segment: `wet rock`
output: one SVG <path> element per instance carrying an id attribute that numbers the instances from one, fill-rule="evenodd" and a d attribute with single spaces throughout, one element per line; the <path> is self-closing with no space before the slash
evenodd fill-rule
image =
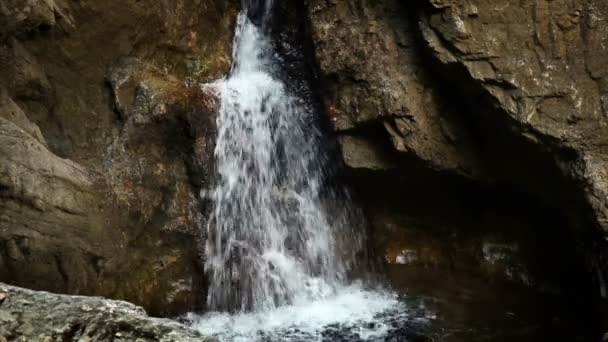
<path id="1" fill-rule="evenodd" d="M 374 170 L 383 170 L 392 169 L 397 167 L 395 160 L 391 159 L 392 156 L 387 156 L 383 149 L 376 142 L 360 137 L 346 135 L 342 135 L 338 137 L 344 160 L 347 165 L 352 168 L 360 168 Z"/>
<path id="2" fill-rule="evenodd" d="M 114 301 L 96 297 L 85 297 L 58 295 L 45 292 L 38 292 L 5 285 L 0 283 L 0 292 L 4 297 L 0 304 L 0 340 L 23 341 L 160 341 L 168 342 L 197 341 L 210 341 L 194 331 L 174 321 L 163 319 L 150 318 L 142 308 L 126 302 Z"/>
<path id="3" fill-rule="evenodd" d="M 350 141 L 342 146 L 345 162 L 355 169 L 352 182 L 357 189 L 368 187 L 372 179 L 383 178 L 391 189 L 406 178 L 416 178 L 419 173 L 442 173 L 463 176 L 490 190 L 498 183 L 521 190 L 522 197 L 530 196 L 552 210 L 555 217 L 567 212 L 558 231 L 547 233 L 552 236 L 569 236 L 570 250 L 579 252 L 573 258 L 584 259 L 586 274 L 578 276 L 593 282 L 594 304 L 606 297 L 608 209 L 608 158 L 606 97 L 608 8 L 604 1 L 528 1 L 516 4 L 509 1 L 426 1 L 418 3 L 387 0 L 377 1 L 308 1 L 306 5 L 326 110 L 338 135 L 360 136 L 369 142 L 365 146 L 384 146 L 378 149 L 358 148 Z M 407 202 L 409 197 L 422 195 L 404 186 L 394 202 Z M 509 266 L 487 261 L 480 271 L 509 270 Z M 378 168 L 376 159 L 387 158 L 397 165 L 395 169 Z M 391 254 L 394 259 L 406 250 L 401 259 L 408 260 L 407 248 L 397 248 Z M 399 208 L 395 212 L 381 214 L 398 222 Z M 483 255 L 483 246 L 477 244 L 477 258 Z M 388 229 L 386 225 L 378 224 L 379 230 Z M 386 140 L 393 146 L 387 149 Z"/>
<path id="4" fill-rule="evenodd" d="M 0 244 L 3 254 L 0 273 L 3 279 L 9 279 L 33 287 L 44 287 L 55 290 L 89 291 L 95 287 L 94 281 L 97 271 L 87 262 L 92 258 L 103 258 L 101 249 L 95 247 L 97 243 L 109 243 L 100 230 L 94 212 L 89 209 L 95 206 L 90 173 L 80 165 L 53 155 L 46 147 L 11 122 L 0 117 L 0 154 L 2 158 L 0 165 Z"/>
<path id="5" fill-rule="evenodd" d="M 16 0 L 8 0 L 3 2 L 0 8 L 0 26 L 3 28 L 0 31 L 0 41 L 9 36 L 30 32 L 34 30 L 47 29 L 55 25 L 59 22 L 65 24 L 70 25 L 72 20 L 67 6 L 63 0 L 41 0 L 43 1 L 31 0 L 22 1 Z"/>
<path id="6" fill-rule="evenodd" d="M 209 86 L 204 86 L 191 81 L 187 82 L 178 80 L 175 76 L 143 62 L 139 58 L 127 57 L 118 60 L 109 72 L 109 81 L 112 88 L 116 107 L 120 114 L 123 121 L 132 121 L 137 125 L 147 124 L 154 120 L 159 121 L 166 121 L 177 120 L 185 108 L 189 106 L 201 113 L 213 113 L 216 109 L 216 96 Z"/>
<path id="7" fill-rule="evenodd" d="M 471 147 L 472 141 L 466 128 L 454 117 L 458 115 L 442 101 L 429 76 L 422 66 L 423 61 L 417 50 L 415 39 L 415 27 L 401 1 L 351 1 L 333 2 L 309 0 L 307 6 L 315 54 L 319 66 L 325 106 L 333 126 L 341 135 L 352 131 L 367 132 L 372 126 L 384 130 L 382 136 L 366 139 L 371 140 L 370 144 L 377 144 L 379 139 L 390 140 L 395 151 L 422 159 L 433 168 L 445 169 L 472 177 L 479 171 Z M 353 159 L 346 157 L 347 165 Z M 351 166 L 360 167 L 360 162 Z"/>
<path id="8" fill-rule="evenodd" d="M 207 148 L 199 149 L 200 141 L 213 141 L 215 101 L 215 95 L 196 84 L 178 80 L 175 76 L 162 71 L 136 58 L 122 58 L 109 69 L 107 77 L 113 90 L 115 105 L 121 114 L 122 128 L 119 136 L 108 148 L 105 154 L 104 164 L 107 169 L 107 181 L 115 198 L 109 205 L 111 210 L 127 210 L 131 215 L 119 217 L 116 222 L 129 222 L 134 216 L 137 220 L 129 238 L 138 241 L 135 246 L 125 247 L 130 259 L 121 270 L 134 281 L 115 288 L 119 298 L 128 298 L 143 303 L 154 312 L 179 312 L 189 308 L 200 307 L 204 301 L 203 274 L 196 264 L 199 258 L 197 246 L 201 244 L 200 227 L 205 224 L 204 209 L 197 193 L 210 181 L 210 174 L 213 144 L 209 143 Z M 140 287 L 147 283 L 157 284 L 150 287 Z M 133 160 L 139 161 L 135 166 Z"/>
<path id="9" fill-rule="evenodd" d="M 1 138 L 0 169 L 0 281 L 42 290 L 74 294 L 98 295 L 127 300 L 143 306 L 153 315 L 175 315 L 201 306 L 205 299 L 198 252 L 199 225 L 204 224 L 204 209 L 199 199 L 199 192 L 210 180 L 214 123 L 214 97 L 204 92 L 198 84 L 225 74 L 229 68 L 232 34 L 239 1 L 187 0 L 164 2 L 115 1 L 83 2 L 46 0 L 42 1 L 3 1 L 0 8 L 0 65 L 0 102 Z"/>
<path id="10" fill-rule="evenodd" d="M 579 251 L 585 258 L 588 271 L 594 274 L 597 297 L 606 297 L 601 288 L 608 271 L 605 261 L 608 249 L 605 237 L 608 230 L 608 187 L 607 178 L 608 156 L 606 128 L 606 76 L 608 72 L 608 48 L 606 44 L 608 7 L 604 1 L 529 1 L 517 6 L 507 0 L 489 3 L 481 1 L 449 1 L 438 7 L 434 0 L 421 8 L 419 26 L 425 42 L 444 73 L 452 79 L 458 79 L 463 100 L 471 108 L 478 108 L 473 118 L 478 121 L 486 155 L 494 156 L 494 173 L 534 192 L 545 201 L 567 209 Z"/>

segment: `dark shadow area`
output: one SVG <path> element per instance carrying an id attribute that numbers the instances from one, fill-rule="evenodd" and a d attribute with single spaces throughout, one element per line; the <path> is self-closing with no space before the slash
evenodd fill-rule
<path id="1" fill-rule="evenodd" d="M 411 297 L 426 298 L 425 302 L 437 313 L 437 320 L 430 329 L 432 333 L 442 334 L 446 341 L 538 341 L 543 340 L 588 341 L 595 327 L 587 274 L 573 246 L 573 237 L 564 213 L 557 208 L 552 208 L 516 188 L 500 185 L 484 185 L 459 177 L 434 172 L 414 163 L 404 163 L 398 170 L 382 172 L 354 170 L 348 179 L 357 193 L 369 222 L 369 247 L 383 263 L 382 272 L 395 288 Z"/>

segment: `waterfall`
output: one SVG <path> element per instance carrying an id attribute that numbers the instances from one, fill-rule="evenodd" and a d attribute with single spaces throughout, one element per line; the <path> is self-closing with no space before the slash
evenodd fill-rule
<path id="1" fill-rule="evenodd" d="M 407 317 L 407 309 L 394 292 L 364 287 L 360 282 L 349 283 L 347 272 L 355 266 L 355 253 L 363 250 L 364 236 L 360 216 L 352 204 L 346 191 L 335 182 L 334 161 L 327 151 L 327 142 L 317 124 L 318 119 L 308 94 L 295 94 L 281 78 L 281 61 L 273 46 L 271 30 L 273 8 L 271 0 L 243 0 L 243 9 L 238 19 L 234 41 L 233 63 L 229 76 L 212 84 L 219 94 L 220 106 L 217 121 L 218 132 L 215 154 L 217 173 L 216 186 L 206 194 L 213 204 L 207 227 L 205 270 L 209 284 L 207 302 L 210 311 L 202 316 L 191 313 L 188 317 L 201 333 L 227 341 L 323 341 L 337 339 L 343 341 L 384 341 L 388 334 L 399 334 Z M 401 336 L 394 340 L 405 341 Z"/>
<path id="2" fill-rule="evenodd" d="M 256 311 L 274 308 L 304 298 L 311 299 L 327 297 L 345 280 L 346 267 L 352 263 L 351 253 L 338 253 L 337 233 L 358 237 L 357 222 L 349 222 L 350 213 L 347 204 L 332 212 L 330 221 L 322 204 L 327 197 L 339 202 L 342 191 L 328 184 L 329 159 L 323 147 L 323 137 L 317 125 L 315 114 L 308 100 L 291 93 L 276 75 L 278 60 L 272 44 L 269 25 L 272 13 L 272 0 L 250 0 L 243 3 L 244 10 L 239 16 L 235 36 L 232 68 L 228 77 L 217 84 L 221 100 L 218 121 L 218 136 L 215 150 L 218 178 L 217 185 L 210 194 L 213 205 L 208 226 L 206 252 L 206 271 L 209 277 L 208 307 L 215 310 Z M 354 238 L 354 245 L 362 239 Z"/>

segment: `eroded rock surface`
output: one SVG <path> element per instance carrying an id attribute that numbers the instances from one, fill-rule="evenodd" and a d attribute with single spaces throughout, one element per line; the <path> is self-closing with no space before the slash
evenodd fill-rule
<path id="1" fill-rule="evenodd" d="M 0 238 L 3 248 L 0 264 L 0 273 L 3 279 L 11 279 L 15 282 L 34 287 L 45 287 L 51 290 L 62 291 L 89 291 L 96 286 L 94 279 L 99 275 L 98 263 L 103 257 L 102 249 L 95 245 L 112 244 L 108 236 L 101 231 L 99 222 L 95 222 L 94 213 L 90 210 L 95 207 L 95 196 L 92 189 L 92 176 L 86 169 L 75 163 L 52 154 L 46 147 L 26 132 L 8 120 L 0 118 L 0 154 L 2 158 L 0 165 Z"/>
<path id="2" fill-rule="evenodd" d="M 535 222 L 534 213 L 521 215 L 511 223 L 480 224 L 473 219 L 497 221 L 509 214 L 488 217 L 471 212 L 494 206 L 458 204 L 467 201 L 465 193 L 449 200 L 448 220 L 433 220 L 431 216 L 446 213 L 445 203 L 428 197 L 442 197 L 443 188 L 426 195 L 425 184 L 449 175 L 483 189 L 498 184 L 526 192 L 525 197 L 565 216 L 564 224 L 574 232 L 572 243 L 585 257 L 598 297 L 606 297 L 608 270 L 608 158 L 606 126 L 608 114 L 608 6 L 603 0 L 529 0 L 516 3 L 507 0 L 345 1 L 305 0 L 307 24 L 319 72 L 320 96 L 342 148 L 343 159 L 353 172 L 352 182 L 362 193 L 381 182 L 363 201 L 373 230 L 388 229 L 387 258 L 419 265 L 453 266 L 460 258 L 433 252 L 452 248 L 450 229 L 461 232 L 477 224 L 499 230 L 534 230 L 549 221 Z M 209 185 L 212 166 L 214 93 L 198 84 L 225 74 L 230 65 L 230 47 L 238 0 L 119 1 L 6 0 L 0 7 L 0 281 L 59 292 L 101 295 L 133 301 L 157 315 L 172 314 L 201 305 L 204 293 L 197 253 L 198 225 L 204 224 L 204 203 L 199 202 L 199 190 Z M 463 265 L 503 276 L 510 265 L 484 270 L 493 258 L 516 250 L 499 238 L 486 242 L 467 237 L 455 254 L 467 257 Z M 294 33 L 279 33 L 278 48 L 286 51 L 286 72 L 299 69 L 302 74 L 286 76 L 309 80 L 308 67 L 290 68 L 290 54 L 306 45 L 289 44 L 302 37 L 300 4 L 285 1 L 280 5 L 293 10 L 279 20 L 294 20 Z M 417 236 L 420 231 L 433 233 L 429 221 L 440 234 L 427 239 Z M 482 190 L 476 202 L 497 200 Z M 464 217 L 463 224 L 442 226 Z M 394 191 L 390 199 L 378 189 Z M 434 205 L 443 206 L 427 214 Z"/>
<path id="3" fill-rule="evenodd" d="M 198 192 L 209 182 L 214 136 L 214 94 L 201 88 L 198 84 L 224 75 L 230 64 L 231 39 L 239 1 L 127 1 L 77 2 L 58 0 L 38 1 L 5 1 L 0 4 L 0 152 L 0 281 L 37 289 L 73 294 L 98 295 L 127 300 L 143 306 L 153 315 L 173 315 L 202 306 L 205 294 L 197 247 L 204 218 Z"/>
<path id="4" fill-rule="evenodd" d="M 608 199 L 606 76 L 608 69 L 608 7 L 604 1 L 561 1 L 531 0 L 522 2 L 473 0 L 434 0 L 411 2 L 389 0 L 371 1 L 325 1 L 307 0 L 309 28 L 320 73 L 320 81 L 325 108 L 339 137 L 346 165 L 355 170 L 352 182 L 355 188 L 366 188 L 377 182 L 398 193 L 389 203 L 407 203 L 410 196 L 424 196 L 407 188 L 435 179 L 429 176 L 436 171 L 445 176 L 470 179 L 475 186 L 491 188 L 497 184 L 521 191 L 522 198 L 529 196 L 565 222 L 554 235 L 566 236 L 586 264 L 586 278 L 592 282 L 594 296 L 605 298 L 608 267 L 606 242 Z M 406 207 L 378 210 L 374 200 L 383 203 L 385 195 L 377 193 L 363 199 L 375 233 L 402 231 L 420 231 L 416 218 L 425 208 L 418 208 L 405 215 Z M 450 260 L 435 252 L 446 248 L 423 243 L 415 254 L 428 256 L 427 260 Z M 413 254 L 400 248 L 396 253 L 388 251 L 392 259 L 412 260 Z M 537 222 L 528 228 L 526 223 L 503 229 L 519 230 L 542 229 Z M 484 255 L 483 246 L 464 247 L 479 257 Z M 417 237 L 410 237 L 404 245 L 416 244 Z M 455 235 L 467 228 L 452 226 Z M 473 215 L 462 208 L 465 218 Z M 435 241 L 450 238 L 434 236 Z M 437 208 L 436 215 L 441 215 L 443 208 Z M 461 201 L 471 201 L 465 195 Z M 487 200 L 501 202 L 488 196 Z M 435 234 L 427 228 L 428 236 Z"/>
<path id="5" fill-rule="evenodd" d="M 385 131 L 382 135 L 367 139 L 372 146 L 390 140 L 395 150 L 420 159 L 437 169 L 446 169 L 472 177 L 478 172 L 475 157 L 471 152 L 471 138 L 467 130 L 457 118 L 458 113 L 441 101 L 427 70 L 422 66 L 423 62 L 416 45 L 415 26 L 408 16 L 413 15 L 401 1 L 324 1 L 308 0 L 307 6 L 315 52 L 321 73 L 321 81 L 326 109 L 334 128 L 342 135 L 359 135 L 358 139 L 364 139 L 371 127 Z M 358 149 L 355 139 L 340 139 L 345 150 Z M 353 167 L 362 167 L 357 162 Z"/>
<path id="6" fill-rule="evenodd" d="M 430 1 L 420 11 L 420 31 L 433 56 L 450 76 L 458 78 L 467 102 L 480 108 L 476 116 L 480 127 L 490 127 L 486 133 L 481 134 L 483 141 L 492 141 L 491 135 L 497 130 L 504 132 L 501 137 L 507 141 L 490 143 L 485 146 L 495 154 L 501 153 L 508 162 L 499 163 L 496 172 L 507 178 L 514 178 L 549 202 L 556 203 L 568 211 L 581 253 L 585 255 L 589 270 L 594 274 L 597 295 L 605 298 L 605 283 L 608 267 L 605 260 L 608 249 L 605 238 L 607 229 L 608 199 L 607 195 L 608 147 L 606 97 L 606 84 L 608 69 L 607 25 L 608 5 L 603 1 L 554 1 L 536 0 L 516 4 L 509 1 Z M 539 159 L 514 156 L 510 149 L 524 157 L 526 153 L 516 145 L 522 146 L 538 158 L 554 169 L 555 177 L 551 177 L 547 172 L 539 172 Z"/>
<path id="7" fill-rule="evenodd" d="M 109 300 L 97 297 L 87 297 L 60 295 L 44 292 L 38 292 L 6 285 L 0 283 L 0 340 L 19 341 L 55 341 L 59 342 L 82 341 L 98 341 L 179 342 L 210 341 L 191 329 L 174 321 L 164 319 L 150 318 L 142 308 L 125 302 Z"/>

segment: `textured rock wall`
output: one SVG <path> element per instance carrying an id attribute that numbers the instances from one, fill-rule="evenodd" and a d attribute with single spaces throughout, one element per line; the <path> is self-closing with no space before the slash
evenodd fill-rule
<path id="1" fill-rule="evenodd" d="M 607 31 L 608 7 L 604 1 L 551 1 L 537 0 L 517 4 L 507 1 L 430 1 L 420 9 L 420 30 L 426 44 L 442 69 L 460 79 L 464 96 L 476 96 L 482 110 L 475 116 L 480 125 L 503 130 L 502 138 L 515 143 L 491 142 L 493 131 L 481 135 L 494 154 L 502 153 L 509 162 L 498 163 L 494 172 L 535 192 L 547 202 L 551 202 L 568 212 L 569 221 L 576 237 L 578 250 L 585 257 L 588 269 L 593 275 L 597 297 L 606 298 L 605 282 L 608 265 L 606 261 L 606 212 L 608 208 L 606 174 L 607 170 L 606 99 L 605 83 L 608 64 Z M 538 160 L 520 158 L 508 149 L 519 153 L 540 156 Z M 529 150 L 516 149 L 517 143 Z M 539 160 L 547 165 L 544 169 L 539 166 Z"/>
<path id="2" fill-rule="evenodd" d="M 174 321 L 163 319 L 149 318 L 142 308 L 125 302 L 108 300 L 102 298 L 59 295 L 45 292 L 38 292 L 0 284 L 0 340 L 8 341 L 55 341 L 59 342 L 82 341 L 131 341 L 180 342 L 209 341 L 196 332 Z"/>
<path id="3" fill-rule="evenodd" d="M 75 294 L 93 294 L 128 300 L 144 306 L 155 315 L 174 314 L 201 304 L 204 294 L 197 252 L 198 225 L 202 222 L 198 191 L 209 179 L 213 134 L 213 95 L 200 89 L 196 83 L 224 75 L 230 63 L 230 44 L 239 1 L 206 1 L 190 0 L 168 1 L 110 1 L 78 2 L 58 0 L 20 1 L 7 0 L 0 4 L 0 281 L 38 289 Z"/>
<path id="4" fill-rule="evenodd" d="M 530 0 L 523 1 L 437 0 L 410 2 L 391 0 L 369 1 L 364 0 L 326 1 L 306 0 L 310 32 L 315 50 L 325 108 L 341 143 L 345 163 L 355 171 L 352 181 L 355 188 L 361 189 L 373 230 L 382 233 L 398 230 L 420 232 L 415 221 L 421 212 L 407 204 L 412 198 L 431 196 L 408 187 L 433 189 L 437 178 L 430 175 L 437 171 L 444 176 L 469 179 L 472 187 L 493 188 L 497 185 L 519 191 L 522 201 L 532 201 L 563 219 L 564 225 L 553 225 L 555 233 L 543 229 L 548 222 L 528 225 L 520 223 L 502 229 L 543 231 L 552 242 L 562 235 L 577 254 L 586 263 L 586 281 L 593 282 L 594 303 L 602 305 L 598 298 L 606 296 L 606 216 L 607 204 L 606 93 L 608 7 L 604 1 L 564 1 Z M 474 195 L 463 195 L 460 200 L 472 203 L 460 207 L 466 217 L 473 216 L 465 210 L 476 210 Z M 384 183 L 387 190 L 400 194 L 387 202 L 382 192 L 365 190 Z M 501 202 L 490 196 L 502 196 L 503 192 L 488 192 L 486 202 Z M 444 211 L 442 200 L 436 200 L 436 215 Z M 472 246 L 472 253 L 482 255 L 482 246 Z M 393 209 L 378 209 L 378 203 L 384 203 Z M 451 227 L 458 235 L 466 228 Z M 426 229 L 428 236 L 437 239 L 431 229 Z M 436 196 L 452 197 L 452 193 L 444 195 L 437 191 Z M 531 238 L 524 234 L 519 239 Z M 431 246 L 429 250 L 442 250 Z"/>
<path id="5" fill-rule="evenodd" d="M 309 0 L 307 4 L 313 43 L 322 78 L 322 90 L 326 108 L 333 126 L 338 133 L 348 164 L 352 160 L 353 166 L 365 167 L 364 162 L 357 154 L 366 150 L 383 150 L 383 143 L 376 138 L 365 138 L 370 130 L 382 130 L 394 150 L 421 160 L 433 168 L 446 169 L 471 177 L 478 172 L 470 135 L 458 118 L 459 113 L 442 101 L 428 73 L 425 69 L 415 41 L 416 28 L 408 17 L 404 4 L 400 1 L 321 1 Z M 389 162 L 384 168 L 392 168 Z"/>

